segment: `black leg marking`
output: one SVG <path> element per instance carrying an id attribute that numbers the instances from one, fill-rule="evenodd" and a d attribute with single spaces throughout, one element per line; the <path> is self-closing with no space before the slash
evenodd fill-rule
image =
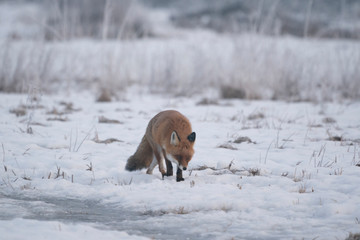
<path id="1" fill-rule="evenodd" d="M 171 162 L 167 159 L 165 160 L 166 162 L 167 171 L 166 176 L 173 176 L 173 167 Z"/>
<path id="2" fill-rule="evenodd" d="M 182 176 L 182 171 L 178 166 L 177 171 L 176 180 L 177 182 L 184 181 L 184 178 Z"/>

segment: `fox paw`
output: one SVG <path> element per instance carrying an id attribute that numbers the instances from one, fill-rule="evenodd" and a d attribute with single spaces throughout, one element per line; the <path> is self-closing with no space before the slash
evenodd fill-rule
<path id="1" fill-rule="evenodd" d="M 177 182 L 184 181 L 184 178 L 180 177 L 182 178 L 177 178 L 176 180 Z"/>

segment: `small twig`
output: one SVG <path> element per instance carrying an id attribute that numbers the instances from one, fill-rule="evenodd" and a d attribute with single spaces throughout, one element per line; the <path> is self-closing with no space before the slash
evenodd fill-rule
<path id="1" fill-rule="evenodd" d="M 70 137 L 70 141 L 69 148 L 69 152 L 71 152 L 72 146 L 71 148 L 72 144 L 72 130 L 71 128 Z"/>
<path id="2" fill-rule="evenodd" d="M 22 153 L 23 157 L 25 154 L 29 154 L 27 152 L 32 148 L 27 148 L 23 154 Z"/>
<path id="3" fill-rule="evenodd" d="M 6 165 L 5 164 L 5 152 L 3 143 L 2 143 L 3 157 L 3 163 L 5 172 L 7 172 L 7 170 L 8 170 Z"/>
<path id="4" fill-rule="evenodd" d="M 5 152 L 3 143 L 2 143 L 3 157 L 3 162 L 5 162 Z"/>
<path id="5" fill-rule="evenodd" d="M 294 133 L 290 135 L 287 139 L 283 140 L 285 142 L 278 148 L 283 149 L 285 145 L 290 139 L 294 134 L 295 136 L 295 133 Z"/>
<path id="6" fill-rule="evenodd" d="M 77 144 L 78 136 L 78 129 L 76 129 L 75 141 L 74 146 L 73 152 L 75 152 L 75 148 Z M 77 151 L 76 150 L 76 152 L 77 152 Z"/>
<path id="7" fill-rule="evenodd" d="M 304 146 L 306 141 L 308 134 L 308 133 L 310 129 L 310 127 L 309 127 L 306 132 L 303 143 Z"/>
<path id="8" fill-rule="evenodd" d="M 265 157 L 264 164 L 266 164 L 268 153 L 271 146 L 274 141 L 274 139 L 270 144 L 267 150 Z"/>
<path id="9" fill-rule="evenodd" d="M 61 175 L 64 179 L 65 175 L 64 170 L 61 174 L 61 167 L 60 167 L 56 165 L 57 171 L 56 175 L 54 179 L 56 179 L 60 177 Z"/>
<path id="10" fill-rule="evenodd" d="M 92 162 L 90 162 L 90 164 L 85 165 L 89 168 L 86 169 L 86 171 L 93 171 L 93 169 Z"/>
<path id="11" fill-rule="evenodd" d="M 322 157 L 321 158 L 321 162 L 320 160 L 319 165 L 321 163 L 320 167 L 322 167 L 324 157 L 326 148 L 325 149 L 326 145 L 324 144 Z"/>
<path id="12" fill-rule="evenodd" d="M 9 186 L 13 189 L 11 190 L 15 190 L 15 189 L 10 182 L 8 178 L 8 180 L 7 183 L 3 177 L 2 179 L 3 181 L 6 186 Z"/>
<path id="13" fill-rule="evenodd" d="M 243 172 L 245 170 L 234 169 L 230 169 L 231 166 L 230 163 L 228 167 L 221 168 L 209 167 L 207 165 L 203 165 L 196 168 L 191 169 L 190 171 L 192 174 L 192 171 L 202 171 L 208 169 L 209 169 L 215 172 L 214 174 L 217 175 L 223 174 L 231 172 L 233 174 L 235 174 Z M 233 162 L 232 160 L 231 162 Z M 225 173 L 224 171 L 225 169 Z"/>
<path id="14" fill-rule="evenodd" d="M 356 146 L 358 145 L 354 144 L 354 148 L 353 161 L 354 165 L 358 166 L 356 164 Z M 358 164 L 359 164 L 359 163 L 358 162 Z"/>
<path id="15" fill-rule="evenodd" d="M 279 137 L 280 127 L 277 132 L 277 136 L 275 146 L 277 148 L 279 148 Z"/>
<path id="16" fill-rule="evenodd" d="M 231 160 L 231 161 L 228 166 L 229 171 L 231 167 L 234 163 L 234 160 Z"/>
<path id="17" fill-rule="evenodd" d="M 322 145 L 318 154 L 318 158 L 320 156 L 323 150 L 325 150 L 325 148 L 326 144 L 325 144 L 323 145 Z"/>
<path id="18" fill-rule="evenodd" d="M 95 124 L 88 132 L 79 145 L 76 150 L 77 153 L 79 149 L 83 143 L 90 134 L 91 132 L 95 127 Z"/>

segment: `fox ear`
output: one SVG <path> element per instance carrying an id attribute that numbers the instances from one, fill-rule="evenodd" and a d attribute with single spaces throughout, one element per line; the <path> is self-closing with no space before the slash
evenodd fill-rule
<path id="1" fill-rule="evenodd" d="M 170 143 L 175 146 L 177 146 L 179 144 L 180 140 L 180 139 L 177 134 L 176 131 L 173 131 L 171 135 Z"/>
<path id="2" fill-rule="evenodd" d="M 194 142 L 196 138 L 196 134 L 197 133 L 193 132 L 187 137 L 190 142 Z"/>

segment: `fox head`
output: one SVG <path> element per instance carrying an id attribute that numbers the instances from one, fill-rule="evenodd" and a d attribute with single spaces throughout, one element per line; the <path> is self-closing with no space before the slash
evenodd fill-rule
<path id="1" fill-rule="evenodd" d="M 173 131 L 170 138 L 170 142 L 169 149 L 166 149 L 166 155 L 169 160 L 177 164 L 180 169 L 182 170 L 186 170 L 189 162 L 190 162 L 194 153 L 193 146 L 196 138 L 196 134 L 197 133 L 193 132 L 185 137 L 185 136 L 180 137 L 176 131 Z"/>

